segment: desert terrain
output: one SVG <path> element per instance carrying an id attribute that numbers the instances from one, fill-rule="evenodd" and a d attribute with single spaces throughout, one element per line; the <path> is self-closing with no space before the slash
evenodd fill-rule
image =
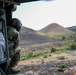
<path id="1" fill-rule="evenodd" d="M 20 61 L 19 61 L 18 65 L 14 68 L 17 68 L 21 70 L 22 75 L 76 75 L 76 46 L 75 41 L 76 43 L 75 37 L 76 39 L 75 34 L 76 34 L 75 32 L 70 30 L 67 28 L 65 28 L 55 23 L 53 23 L 44 28 L 38 31 L 28 28 L 24 27 L 22 27 L 22 29 L 20 33 L 20 40 L 21 54 L 21 58 L 24 58 Z M 28 51 L 34 52 L 34 54 L 38 52 L 42 52 L 46 51 L 47 52 L 45 53 L 49 52 L 46 56 L 46 53 L 44 57 L 42 54 L 41 56 L 33 56 L 33 55 L 31 52 L 30 58 L 26 58 L 28 57 L 24 55 L 27 55 Z M 57 51 L 53 50 L 53 51 L 50 49 L 55 48 L 56 50 Z"/>

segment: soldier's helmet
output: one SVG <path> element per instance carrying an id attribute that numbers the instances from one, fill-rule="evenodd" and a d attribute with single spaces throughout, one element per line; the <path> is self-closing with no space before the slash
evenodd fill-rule
<path id="1" fill-rule="evenodd" d="M 18 31 L 20 31 L 22 24 L 20 20 L 16 18 L 14 18 L 10 20 L 9 26 L 15 27 L 14 28 Z"/>

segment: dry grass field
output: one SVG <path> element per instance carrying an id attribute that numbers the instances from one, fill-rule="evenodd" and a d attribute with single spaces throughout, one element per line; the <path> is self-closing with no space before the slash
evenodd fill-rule
<path id="1" fill-rule="evenodd" d="M 76 51 L 71 52 L 71 51 L 66 52 L 68 51 L 66 51 L 62 53 L 51 54 L 51 56 L 49 56 L 46 58 L 41 57 L 28 60 L 20 61 L 17 66 L 16 68 L 20 68 L 21 69 L 21 73 L 24 75 L 76 75 Z"/>

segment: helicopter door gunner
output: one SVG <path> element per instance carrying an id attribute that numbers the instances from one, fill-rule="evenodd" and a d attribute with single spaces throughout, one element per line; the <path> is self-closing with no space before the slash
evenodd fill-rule
<path id="1" fill-rule="evenodd" d="M 14 19 L 11 19 L 8 26 L 7 27 L 8 43 L 9 53 L 9 55 L 11 59 L 10 65 L 8 69 L 9 72 L 13 74 L 20 72 L 19 70 L 16 70 L 12 68 L 15 67 L 20 59 L 20 54 L 19 41 L 19 32 L 21 28 L 22 25 L 20 20 L 16 18 L 12 18 Z"/>

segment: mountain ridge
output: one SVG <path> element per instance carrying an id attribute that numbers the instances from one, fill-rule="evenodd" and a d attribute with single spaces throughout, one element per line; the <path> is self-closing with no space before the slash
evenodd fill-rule
<path id="1" fill-rule="evenodd" d="M 57 23 L 52 23 L 48 25 L 42 29 L 37 32 L 38 34 L 42 34 L 42 35 L 50 37 L 55 35 L 59 35 L 66 34 L 74 33 L 74 32 L 70 30 L 65 28 Z"/>
<path id="2" fill-rule="evenodd" d="M 67 29 L 72 30 L 70 31 L 76 32 L 76 24 L 75 26 L 67 27 Z"/>
<path id="3" fill-rule="evenodd" d="M 65 28 L 57 23 L 52 23 L 48 25 L 39 31 L 46 33 L 50 31 L 51 32 L 61 32 L 62 30 L 63 34 L 65 32 L 69 33 L 67 32 L 71 32 L 71 31 Z"/>
<path id="4" fill-rule="evenodd" d="M 57 42 L 60 41 L 49 36 L 52 36 L 52 34 L 57 35 L 62 35 L 63 33 L 66 34 L 73 33 L 73 32 L 63 27 L 56 23 L 51 24 L 53 25 L 48 25 L 48 26 L 38 31 L 34 30 L 30 28 L 24 27 L 24 25 L 21 29 L 20 34 L 19 34 L 21 42 L 20 40 L 20 46 L 23 47 L 27 47 L 31 49 L 33 48 L 30 46 L 34 46 L 35 49 L 36 45 L 37 45 L 38 48 L 36 49 L 39 49 L 41 47 L 43 46 L 40 44 L 42 44 L 46 45 L 42 47 L 47 48 L 45 47 L 50 48 L 53 43 L 54 45 L 54 42 L 56 46 L 57 45 L 60 43 L 56 43 Z M 43 33 L 43 31 L 44 31 L 44 32 Z M 62 31 L 63 31 L 63 32 L 62 33 Z M 50 44 L 47 44 L 48 43 Z M 60 45 L 61 45 L 62 44 L 60 44 Z M 43 48 L 41 48 L 41 49 L 42 49 Z"/>

